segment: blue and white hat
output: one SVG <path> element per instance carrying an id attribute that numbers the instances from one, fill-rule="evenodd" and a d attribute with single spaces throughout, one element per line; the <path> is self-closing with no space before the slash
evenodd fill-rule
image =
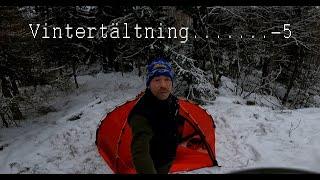
<path id="1" fill-rule="evenodd" d="M 174 73 L 172 67 L 172 66 L 166 59 L 162 58 L 155 58 L 147 67 L 147 71 L 146 86 L 148 87 L 152 79 L 155 77 L 163 75 L 164 76 L 170 77 L 173 82 Z"/>

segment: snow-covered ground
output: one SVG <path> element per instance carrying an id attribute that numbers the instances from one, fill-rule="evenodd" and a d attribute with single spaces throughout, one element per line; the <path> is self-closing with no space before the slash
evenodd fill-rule
<path id="1" fill-rule="evenodd" d="M 100 73 L 95 76 L 86 75 L 78 77 L 80 88 L 68 94 L 56 92 L 44 94 L 51 100 L 47 103 L 56 110 L 45 115 L 30 117 L 18 127 L 0 128 L 0 173 L 113 173 L 99 155 L 95 145 L 95 134 L 99 123 L 103 116 L 117 105 L 135 97 L 144 87 L 143 77 L 138 77 L 133 73 L 125 73 L 123 77 L 120 72 L 107 74 Z M 217 160 L 222 167 L 204 168 L 187 173 L 227 173 L 243 169 L 261 167 L 282 167 L 303 169 L 320 173 L 320 108 L 311 108 L 295 110 L 274 110 L 269 105 L 263 106 L 247 106 L 244 99 L 233 95 L 227 86 L 233 85 L 228 79 L 224 78 L 224 85 L 219 90 L 220 94 L 212 105 L 203 106 L 215 119 L 216 127 L 216 146 Z"/>

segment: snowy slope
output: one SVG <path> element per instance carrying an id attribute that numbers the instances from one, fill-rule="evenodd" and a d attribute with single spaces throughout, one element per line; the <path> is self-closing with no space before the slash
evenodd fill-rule
<path id="1" fill-rule="evenodd" d="M 219 97 L 214 105 L 206 107 L 213 116 L 217 126 L 217 147 L 218 161 L 222 164 L 221 172 L 227 172 L 246 168 L 269 167 L 287 167 L 308 170 L 320 172 L 320 133 L 319 129 L 320 125 L 320 109 L 303 109 L 295 111 L 276 111 L 269 108 L 234 104 L 230 102 L 231 98 Z"/>
<path id="2" fill-rule="evenodd" d="M 135 97 L 136 93 L 143 89 L 143 80 L 131 74 L 124 74 L 123 78 L 119 72 L 112 74 L 99 74 L 95 77 L 89 76 L 83 76 L 79 78 L 80 89 L 69 96 L 59 97 L 55 107 L 62 110 L 50 113 L 45 116 L 35 119 L 30 119 L 25 123 L 23 127 L 6 129 L 1 129 L 0 140 L 0 146 L 5 146 L 0 153 L 0 173 L 111 173 L 110 169 L 107 167 L 96 151 L 95 140 L 96 130 L 100 121 L 104 115 L 118 104 Z"/>
<path id="3" fill-rule="evenodd" d="M 232 86 L 228 79 L 224 79 L 223 85 L 220 89 L 221 93 L 213 105 L 204 106 L 213 117 L 217 126 L 216 135 L 217 158 L 222 166 L 221 168 L 208 168 L 191 172 L 194 173 L 227 173 L 245 169 L 274 167 L 285 168 L 290 168 L 315 172 L 320 172 L 320 108 L 311 108 L 295 110 L 273 110 L 270 104 L 279 104 L 276 102 L 263 102 L 267 107 L 245 105 L 245 101 L 237 96 L 233 96 L 231 91 L 225 86 Z"/>
<path id="4" fill-rule="evenodd" d="M 83 76 L 79 77 L 80 88 L 69 95 L 56 96 L 53 106 L 58 110 L 36 118 L 30 118 L 20 127 L 5 129 L 0 129 L 0 169 L 0 173 L 113 173 L 99 155 L 94 143 L 96 130 L 102 117 L 116 106 L 136 96 L 144 87 L 144 80 L 133 73 L 128 73 L 123 76 L 119 73 L 101 74 L 94 76 Z M 217 160 L 222 167 L 205 168 L 187 173 L 227 173 L 237 170 L 255 167 L 287 167 L 305 169 L 320 172 L 320 108 L 312 108 L 296 110 L 274 110 L 268 106 L 251 106 L 245 105 L 244 100 L 232 94 L 228 88 L 222 86 L 219 96 L 213 104 L 204 106 L 213 117 L 217 126 L 216 133 L 216 146 Z M 223 85 L 230 84 L 229 80 L 225 77 Z"/>

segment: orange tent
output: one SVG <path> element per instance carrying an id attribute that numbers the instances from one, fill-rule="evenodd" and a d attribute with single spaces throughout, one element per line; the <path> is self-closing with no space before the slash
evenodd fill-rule
<path id="1" fill-rule="evenodd" d="M 178 102 L 179 104 L 179 115 L 186 120 L 185 121 L 183 131 L 183 140 L 179 145 L 177 151 L 177 155 L 170 170 L 170 173 L 193 170 L 206 167 L 217 166 L 215 151 L 215 125 L 213 119 L 205 110 L 195 103 L 191 101 L 179 98 Z M 131 129 L 127 122 L 127 118 L 129 113 L 136 103 L 139 100 L 143 93 L 142 93 L 134 99 L 116 107 L 113 111 L 109 112 L 101 121 L 96 133 L 96 143 L 99 153 L 109 166 L 115 173 L 128 174 L 135 174 L 136 172 L 131 157 L 131 152 L 130 147 L 132 138 Z"/>

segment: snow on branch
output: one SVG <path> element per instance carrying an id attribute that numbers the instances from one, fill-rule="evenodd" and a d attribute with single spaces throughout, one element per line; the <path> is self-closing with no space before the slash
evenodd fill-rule
<path id="1" fill-rule="evenodd" d="M 177 79 L 181 82 L 186 82 L 187 84 L 186 91 L 188 91 L 188 99 L 190 94 L 191 94 L 191 98 L 197 100 L 201 102 L 210 102 L 215 99 L 215 89 L 214 87 L 211 83 L 209 75 L 206 74 L 203 70 L 196 66 L 196 64 L 197 60 L 190 58 L 171 49 L 166 46 L 165 49 L 167 51 L 171 54 L 172 63 L 175 68 L 176 74 Z"/>

